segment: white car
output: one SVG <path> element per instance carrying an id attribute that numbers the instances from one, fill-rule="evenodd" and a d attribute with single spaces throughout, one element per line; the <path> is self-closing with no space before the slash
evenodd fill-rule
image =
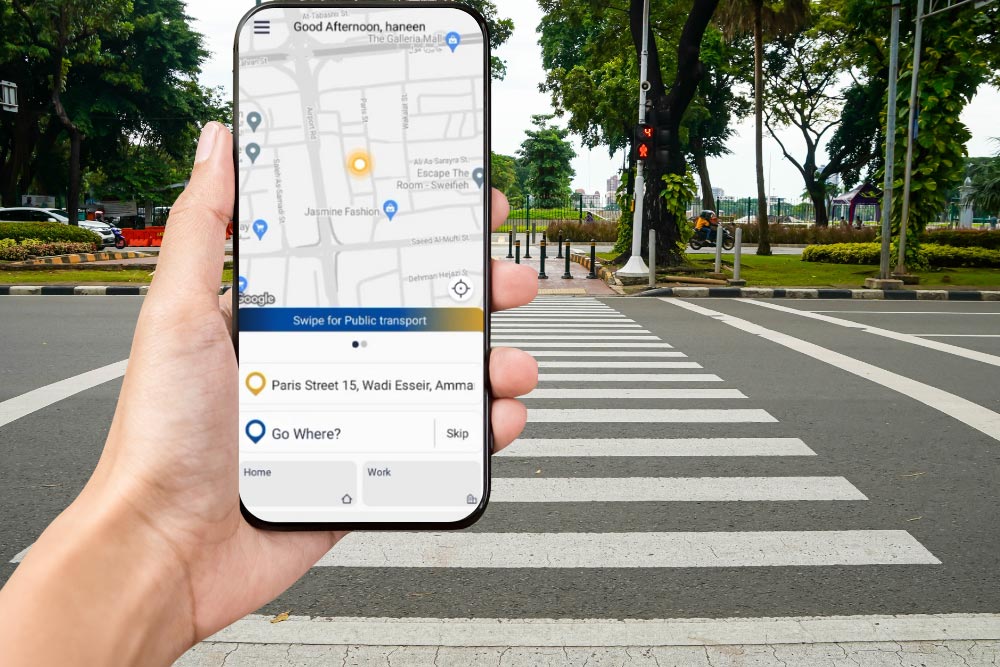
<path id="1" fill-rule="evenodd" d="M 6 208 L 0 209 L 0 222 L 55 222 L 68 225 L 69 221 L 68 212 L 61 209 L 35 208 L 29 207 L 20 207 L 18 208 Z M 114 228 L 104 222 L 84 220 L 78 223 L 79 227 L 98 234 L 101 238 L 102 247 L 115 246 L 117 237 Z"/>

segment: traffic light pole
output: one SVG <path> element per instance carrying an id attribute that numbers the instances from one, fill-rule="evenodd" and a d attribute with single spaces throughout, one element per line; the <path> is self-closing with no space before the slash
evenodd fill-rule
<path id="1" fill-rule="evenodd" d="M 637 160 L 637 169 L 635 193 L 635 203 L 633 217 L 632 244 L 632 254 L 626 265 L 619 271 L 617 275 L 628 278 L 644 278 L 648 276 L 649 270 L 642 257 L 641 252 L 643 225 L 645 188 L 644 160 Z M 643 38 L 640 65 L 639 124 L 644 124 L 646 120 L 647 83 L 649 51 L 650 0 L 645 0 L 643 14 Z"/>

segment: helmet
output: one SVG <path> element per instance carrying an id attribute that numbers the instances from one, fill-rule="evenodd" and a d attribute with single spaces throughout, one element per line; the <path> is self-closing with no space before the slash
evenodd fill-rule
<path id="1" fill-rule="evenodd" d="M 706 220 L 710 220 L 713 218 L 717 217 L 715 212 L 711 210 L 703 210 L 699 217 L 700 217 Z"/>

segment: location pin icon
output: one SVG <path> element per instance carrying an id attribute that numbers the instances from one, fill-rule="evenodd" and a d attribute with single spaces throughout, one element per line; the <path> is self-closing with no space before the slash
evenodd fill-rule
<path id="1" fill-rule="evenodd" d="M 257 397 L 266 387 L 267 379 L 261 372 L 254 372 L 249 375 L 246 380 L 246 387 Z"/>
<path id="2" fill-rule="evenodd" d="M 268 223 L 264 220 L 258 220 L 254 222 L 253 227 L 254 232 L 258 237 L 261 241 L 268 231 L 269 227 Z"/>
<path id="3" fill-rule="evenodd" d="M 260 145 L 251 143 L 247 146 L 246 151 L 247 154 L 250 158 L 252 163 L 255 163 L 257 158 L 260 156 L 261 150 Z"/>
<path id="4" fill-rule="evenodd" d="M 240 294 L 244 293 L 248 287 L 248 279 L 244 277 L 240 276 L 238 280 L 239 290 Z"/>
<path id="5" fill-rule="evenodd" d="M 461 43 L 461 35 L 456 32 L 451 32 L 446 35 L 446 42 L 450 49 L 454 53 Z"/>
<path id="6" fill-rule="evenodd" d="M 384 211 L 388 217 L 391 222 L 395 216 L 398 212 L 399 208 L 397 202 L 390 200 L 385 202 L 384 207 Z"/>
<path id="7" fill-rule="evenodd" d="M 485 170 L 482 168 L 478 168 L 473 171 L 472 175 L 473 179 L 477 184 L 480 189 L 482 189 L 484 185 L 485 181 Z"/>
<path id="8" fill-rule="evenodd" d="M 253 132 L 255 132 L 261 124 L 263 120 L 261 114 L 257 112 L 251 112 L 247 117 L 247 122 Z"/>
<path id="9" fill-rule="evenodd" d="M 247 436 L 254 444 L 258 444 L 264 437 L 266 432 L 266 425 L 259 420 L 255 420 L 248 423 L 245 430 Z"/>

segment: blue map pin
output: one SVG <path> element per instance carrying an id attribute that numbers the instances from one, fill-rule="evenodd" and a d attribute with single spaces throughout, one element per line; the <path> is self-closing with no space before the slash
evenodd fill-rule
<path id="1" fill-rule="evenodd" d="M 450 48 L 453 53 L 454 53 L 461 43 L 461 35 L 456 32 L 451 32 L 447 34 L 445 39 L 447 44 Z"/>
<path id="2" fill-rule="evenodd" d="M 248 287 L 248 282 L 247 278 L 240 276 L 238 280 L 239 289 L 239 293 L 244 293 Z"/>
<path id="3" fill-rule="evenodd" d="M 384 203 L 384 211 L 390 220 L 391 222 L 397 213 L 398 213 L 399 207 L 396 201 L 389 200 Z"/>
<path id="4" fill-rule="evenodd" d="M 268 231 L 269 227 L 268 223 L 263 220 L 258 220 L 253 223 L 253 230 L 258 237 L 261 241 Z"/>
<path id="5" fill-rule="evenodd" d="M 255 420 L 248 423 L 246 427 L 246 434 L 254 444 L 258 444 L 264 437 L 266 432 L 266 426 L 261 420 Z"/>

